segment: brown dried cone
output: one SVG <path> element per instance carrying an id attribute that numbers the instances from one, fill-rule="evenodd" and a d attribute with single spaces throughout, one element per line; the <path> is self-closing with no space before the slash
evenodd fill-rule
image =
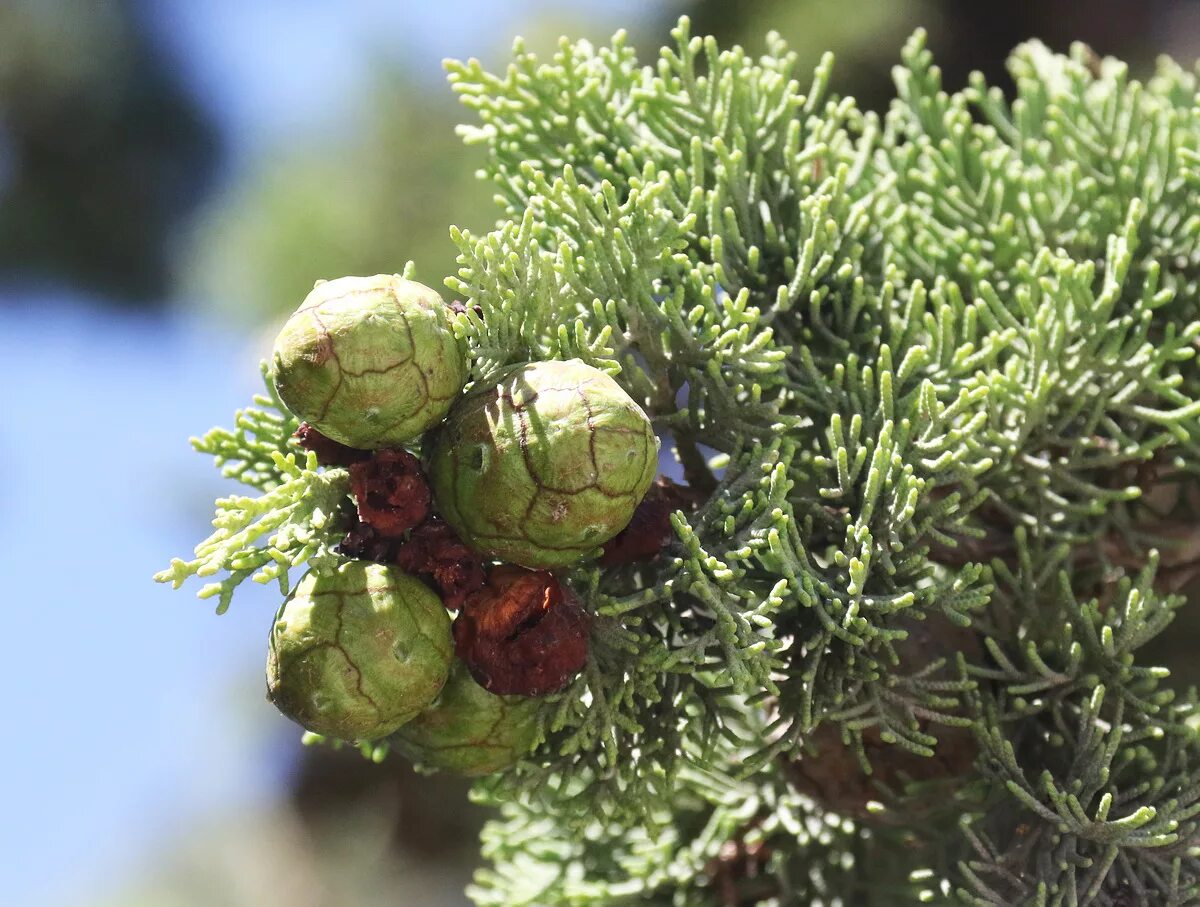
<path id="1" fill-rule="evenodd" d="M 605 546 L 599 563 L 605 567 L 651 560 L 659 554 L 672 535 L 670 516 L 675 510 L 691 510 L 703 497 L 688 486 L 682 486 L 660 475 L 636 509 L 630 523 Z"/>
<path id="2" fill-rule="evenodd" d="M 356 516 L 352 516 L 353 524 L 338 546 L 338 552 L 349 558 L 372 561 L 385 564 L 394 563 L 396 552 L 401 543 L 400 539 L 384 536 L 368 524 L 363 522 Z"/>
<path id="3" fill-rule="evenodd" d="M 561 689 L 585 666 L 588 655 L 588 616 L 550 573 L 506 565 L 492 568 L 486 586 L 467 597 L 453 628 L 457 656 L 465 662 L 476 682 L 493 694 L 545 695 Z"/>
<path id="4" fill-rule="evenodd" d="M 353 448 L 328 438 L 307 422 L 302 422 L 293 435 L 301 447 L 315 453 L 319 464 L 328 467 L 345 467 L 370 458 L 371 452 Z"/>
<path id="5" fill-rule="evenodd" d="M 351 487 L 361 521 L 369 525 L 381 536 L 398 538 L 424 521 L 430 510 L 430 491 L 418 459 L 403 449 L 379 450 L 372 458 L 350 465 Z"/>
<path id="6" fill-rule="evenodd" d="M 880 822 L 898 821 L 911 822 L 915 810 L 922 815 L 932 814 L 946 799 L 931 794 L 931 784 L 949 792 L 958 788 L 970 774 L 978 752 L 978 744 L 969 728 L 936 724 L 920 718 L 921 730 L 938 738 L 933 756 L 925 757 L 884 741 L 878 728 L 867 728 L 863 733 L 863 746 L 872 772 L 864 773 L 854 748 L 843 741 L 840 727 L 832 722 L 821 725 L 808 736 L 806 750 L 784 758 L 784 771 L 792 785 L 831 812 L 863 821 Z M 911 670 L 942 657 L 952 666 L 959 650 L 977 658 L 981 650 L 977 635 L 937 616 L 910 625 L 908 638 L 897 647 L 900 660 L 899 671 Z M 924 785 L 923 795 L 911 804 L 906 800 L 905 816 L 868 809 L 869 802 L 886 802 L 896 794 L 902 794 L 910 783 Z"/>
<path id="7" fill-rule="evenodd" d="M 458 610 L 467 596 L 484 586 L 487 578 L 484 563 L 481 557 L 461 541 L 448 524 L 436 516 L 432 516 L 412 531 L 408 539 L 397 548 L 393 556 L 394 562 L 407 572 L 428 580 L 439 592 L 446 607 L 451 610 Z"/>

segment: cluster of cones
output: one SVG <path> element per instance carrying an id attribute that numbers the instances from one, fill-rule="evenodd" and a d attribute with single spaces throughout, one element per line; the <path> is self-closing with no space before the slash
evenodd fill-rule
<path id="1" fill-rule="evenodd" d="M 351 526 L 338 548 L 345 556 L 393 565 L 427 583 L 438 593 L 447 609 L 458 613 L 452 627 L 456 652 L 477 682 L 492 694 L 544 695 L 562 689 L 586 664 L 588 653 L 588 615 L 552 572 L 489 562 L 465 544 L 434 510 L 429 486 L 418 458 L 404 449 L 358 450 L 333 441 L 304 422 L 295 435 L 301 446 L 314 452 L 322 465 L 348 468 L 356 508 Z M 670 512 L 692 503 L 688 490 L 661 477 L 638 507 L 629 526 L 608 543 L 599 562 L 607 567 L 655 558 L 670 535 Z"/>

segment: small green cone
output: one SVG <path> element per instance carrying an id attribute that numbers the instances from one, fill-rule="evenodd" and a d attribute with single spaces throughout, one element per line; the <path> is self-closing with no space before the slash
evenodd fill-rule
<path id="1" fill-rule="evenodd" d="M 486 775 L 508 768 L 528 753 L 536 742 L 538 699 L 518 696 L 498 696 L 488 692 L 473 680 L 464 663 L 456 659 L 441 694 L 432 707 L 405 725 L 390 740 L 396 750 L 414 763 L 427 767 L 471 777 Z"/>
<path id="2" fill-rule="evenodd" d="M 626 526 L 657 474 L 658 441 L 647 415 L 610 376 L 578 360 L 528 363 L 507 370 L 496 384 L 473 391 L 454 406 L 445 424 L 439 429 L 430 460 L 429 477 L 439 511 L 467 544 L 490 557 L 535 569 L 569 566 L 592 554 Z"/>
<path id="3" fill-rule="evenodd" d="M 346 277 L 317 284 L 277 336 L 273 354 L 273 377 L 281 398 L 294 414 L 334 441 L 359 449 L 394 447 L 414 439 L 443 419 L 466 382 L 466 362 L 452 330 L 452 312 L 433 289 L 395 275 L 379 275 L 371 277 Z"/>
<path id="4" fill-rule="evenodd" d="M 429 706 L 446 682 L 452 656 L 450 619 L 441 601 L 425 584 L 397 569 L 370 562 L 351 561 L 328 573 L 308 572 L 280 609 L 272 627 L 266 673 L 268 697 L 284 714 L 311 732 L 350 741 L 378 739 L 391 733 Z"/>

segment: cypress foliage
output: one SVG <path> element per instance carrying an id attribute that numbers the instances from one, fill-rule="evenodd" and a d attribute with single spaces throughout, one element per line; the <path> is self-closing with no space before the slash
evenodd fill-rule
<path id="1" fill-rule="evenodd" d="M 778 37 L 759 60 L 692 35 L 684 18 L 657 59 L 643 65 L 619 33 L 605 49 L 564 40 L 551 60 L 539 60 L 517 43 L 512 64 L 495 75 L 475 61 L 448 63 L 451 85 L 477 120 L 461 134 L 483 148 L 501 219 L 486 236 L 452 229 L 460 269 L 445 284 L 468 304 L 455 323 L 479 381 L 520 360 L 579 358 L 610 373 L 642 405 L 703 503 L 672 515 L 674 538 L 661 558 L 627 567 L 580 566 L 564 577 L 594 618 L 589 666 L 569 688 L 544 700 L 538 749 L 511 771 L 478 783 L 476 796 L 501 808 L 483 836 L 488 861 L 471 894 L 480 905 L 771 904 L 1180 905 L 1200 901 L 1200 742 L 1195 691 L 1177 689 L 1139 650 L 1169 626 L 1198 567 L 1200 447 L 1200 109 L 1196 74 L 1165 60 L 1147 82 L 1079 45 L 1062 56 L 1033 41 L 1012 54 L 1013 98 L 978 80 L 948 93 L 919 32 L 902 50 L 892 107 L 880 117 L 831 92 L 831 57 L 809 78 Z M 331 562 L 346 474 L 298 457 L 277 400 L 264 398 L 228 432 L 215 430 L 196 445 L 263 496 L 220 501 L 215 535 L 159 578 L 228 573 L 202 590 L 226 604 L 241 577 L 288 582 L 287 567 Z"/>

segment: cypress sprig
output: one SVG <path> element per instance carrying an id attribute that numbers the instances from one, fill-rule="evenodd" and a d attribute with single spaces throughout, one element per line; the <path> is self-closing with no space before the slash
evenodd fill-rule
<path id="1" fill-rule="evenodd" d="M 224 573 L 224 578 L 204 584 L 196 594 L 202 599 L 217 597 L 217 614 L 227 611 L 237 586 L 247 579 L 262 584 L 277 582 L 282 595 L 291 591 L 291 570 L 306 564 L 319 569 L 334 564 L 338 557 L 332 550 L 349 490 L 349 475 L 344 469 L 318 470 L 316 455 L 309 451 L 302 461 L 295 453 L 284 454 L 275 450 L 270 460 L 280 480 L 258 497 L 235 495 L 217 500 L 213 534 L 197 545 L 193 560 L 173 559 L 169 567 L 155 575 L 155 580 L 179 588 L 190 576 L 205 578 Z"/>
<path id="2" fill-rule="evenodd" d="M 221 469 L 222 475 L 263 491 L 271 491 L 287 479 L 276 462 L 276 454 L 290 452 L 300 453 L 300 449 L 293 436 L 300 423 L 284 406 L 269 376 L 269 364 L 265 361 L 259 366 L 266 392 L 253 396 L 254 405 L 235 412 L 233 430 L 215 427 L 201 437 L 190 440 L 194 450 L 214 456 L 214 465 Z"/>

